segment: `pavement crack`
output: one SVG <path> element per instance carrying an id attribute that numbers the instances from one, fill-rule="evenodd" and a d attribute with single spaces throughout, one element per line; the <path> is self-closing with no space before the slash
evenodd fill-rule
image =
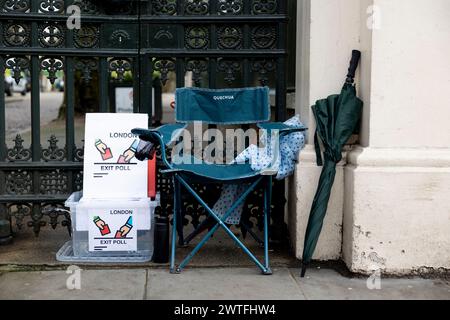
<path id="1" fill-rule="evenodd" d="M 293 273 L 292 269 L 288 268 L 289 275 L 292 279 L 302 294 L 305 299 L 306 300 L 310 300 L 302 288 L 301 284 L 300 283 L 297 279 L 296 277 Z"/>
<path id="2" fill-rule="evenodd" d="M 147 296 L 148 280 L 149 276 L 148 269 L 145 269 L 145 278 L 144 287 L 143 300 L 147 300 Z"/>

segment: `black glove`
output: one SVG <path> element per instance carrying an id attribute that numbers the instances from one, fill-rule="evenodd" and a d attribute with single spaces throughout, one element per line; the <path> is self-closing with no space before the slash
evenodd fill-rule
<path id="1" fill-rule="evenodd" d="M 156 147 L 154 143 L 147 141 L 140 140 L 135 155 L 136 159 L 140 161 L 148 160 L 152 160 L 154 156 Z"/>

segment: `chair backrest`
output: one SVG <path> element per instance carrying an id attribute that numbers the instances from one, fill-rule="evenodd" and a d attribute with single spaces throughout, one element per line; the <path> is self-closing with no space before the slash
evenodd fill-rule
<path id="1" fill-rule="evenodd" d="M 270 121 L 270 107 L 269 88 L 265 87 L 255 87 L 254 88 L 226 89 L 180 88 L 176 90 L 176 108 L 175 117 L 177 122 L 184 123 L 190 123 L 196 121 L 212 124 L 224 125 L 229 124 L 251 124 Z"/>

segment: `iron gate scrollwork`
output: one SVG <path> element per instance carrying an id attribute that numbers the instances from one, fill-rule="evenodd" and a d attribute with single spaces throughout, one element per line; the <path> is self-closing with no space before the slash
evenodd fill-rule
<path id="1" fill-rule="evenodd" d="M 7 68 L 18 83 L 25 73 L 31 74 L 31 143 L 26 144 L 20 134 L 16 136 L 12 145 L 8 148 L 6 138 L 5 94 L 0 95 L 0 220 L 12 219 L 15 227 L 22 228 L 25 220 L 37 235 L 44 225 L 69 227 L 69 218 L 63 208 L 63 203 L 72 192 L 82 189 L 83 145 L 75 145 L 75 75 L 79 73 L 82 84 L 97 86 L 99 99 L 95 112 L 114 112 L 109 100 L 110 81 L 123 81 L 127 74 L 132 74 L 134 112 L 151 114 L 152 90 L 147 89 L 154 84 L 153 73 L 158 72 L 157 83 L 164 88 L 174 78 L 177 87 L 185 86 L 185 74 L 190 72 L 193 85 L 213 88 L 267 85 L 273 89 L 274 118 L 284 120 L 286 111 L 286 50 L 287 0 L 125 0 L 121 1 L 65 0 L 0 0 L 0 90 L 4 91 L 4 75 Z M 65 78 L 65 141 L 60 141 L 54 136 L 45 137 L 47 142 L 41 146 L 40 100 L 39 79 L 42 73 L 54 84 L 62 70 Z M 170 212 L 171 183 L 158 173 L 159 190 L 162 194 L 162 212 Z M 76 4 L 82 12 L 81 27 L 77 29 L 67 28 L 66 21 L 70 16 L 66 9 Z M 186 200 L 187 217 L 196 226 L 204 213 L 195 203 Z M 246 208 L 249 217 L 258 217 L 260 194 L 255 193 Z M 284 199 L 275 203 L 282 218 Z"/>

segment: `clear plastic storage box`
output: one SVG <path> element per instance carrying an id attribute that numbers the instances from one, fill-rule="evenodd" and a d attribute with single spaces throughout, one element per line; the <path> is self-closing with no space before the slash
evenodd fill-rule
<path id="1" fill-rule="evenodd" d="M 154 227 L 155 223 L 154 214 L 155 209 L 158 204 L 158 200 L 152 201 L 148 198 L 114 199 L 86 199 L 82 197 L 82 192 L 75 192 L 68 199 L 64 205 L 70 209 L 72 225 L 72 247 L 74 260 L 78 259 L 95 262 L 113 262 L 117 261 L 124 262 L 128 260 L 131 262 L 139 262 L 150 261 L 153 255 L 154 241 Z M 131 224 L 134 228 L 132 237 L 124 237 L 120 239 L 120 228 L 116 223 L 110 221 L 116 219 L 115 212 L 132 212 L 132 219 L 126 220 L 127 216 L 120 216 L 123 226 Z M 100 218 L 107 221 L 97 222 Z M 68 259 L 57 259 L 63 261 L 68 261 Z M 108 243 L 111 245 L 104 245 L 101 243 Z M 98 211 L 100 217 L 96 217 Z M 96 228 L 103 232 L 97 232 Z M 124 245 L 127 241 L 130 243 Z"/>

